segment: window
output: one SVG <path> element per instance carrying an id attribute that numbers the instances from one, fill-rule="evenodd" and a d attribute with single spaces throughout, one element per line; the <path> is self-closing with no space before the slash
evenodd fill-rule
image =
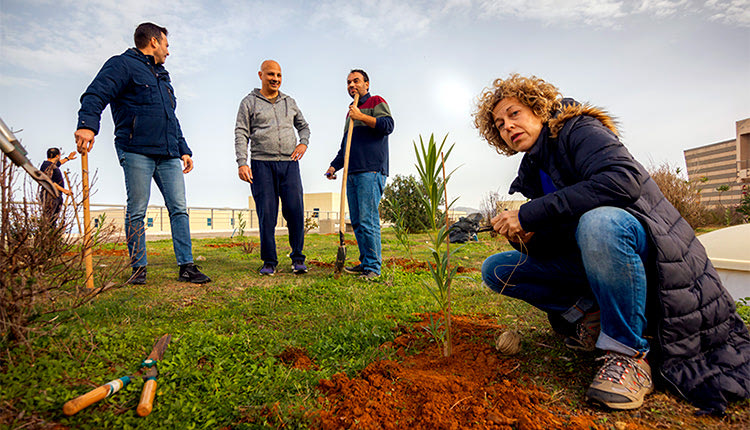
<path id="1" fill-rule="evenodd" d="M 147 218 L 147 227 L 153 227 L 154 223 L 154 219 L 152 217 L 148 217 L 150 218 Z"/>
<path id="2" fill-rule="evenodd" d="M 208 227 L 212 226 L 212 218 L 207 218 L 207 226 L 210 226 Z"/>

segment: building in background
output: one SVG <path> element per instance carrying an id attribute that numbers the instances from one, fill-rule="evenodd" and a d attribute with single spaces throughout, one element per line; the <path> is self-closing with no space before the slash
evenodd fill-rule
<path id="1" fill-rule="evenodd" d="M 691 149 L 685 150 L 684 154 L 689 180 L 699 184 L 702 188 L 701 195 L 701 202 L 711 209 L 720 206 L 733 206 L 739 203 L 741 196 L 741 186 L 750 182 L 750 117 L 736 122 L 736 138 Z"/>

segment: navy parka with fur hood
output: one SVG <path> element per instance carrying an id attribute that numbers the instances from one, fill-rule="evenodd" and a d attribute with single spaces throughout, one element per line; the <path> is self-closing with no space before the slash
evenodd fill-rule
<path id="1" fill-rule="evenodd" d="M 567 250 L 575 246 L 574 234 L 578 219 L 583 213 L 600 206 L 623 207 L 645 226 L 651 244 L 650 261 L 646 262 L 648 277 L 647 332 L 651 347 L 649 358 L 657 380 L 705 411 L 723 413 L 729 400 L 750 398 L 750 333 L 736 311 L 734 301 L 722 285 L 717 273 L 691 227 L 667 200 L 647 172 L 618 140 L 615 123 L 607 113 L 600 109 L 565 99 L 562 110 L 544 126 L 536 143 L 524 156 L 517 177 L 511 185 L 510 193 L 519 192 L 531 200 L 520 207 L 519 219 L 524 230 L 536 233 L 528 245 L 528 253 L 561 252 L 560 240 L 567 244 Z M 540 179 L 540 168 L 552 179 L 557 191 L 544 195 Z"/>

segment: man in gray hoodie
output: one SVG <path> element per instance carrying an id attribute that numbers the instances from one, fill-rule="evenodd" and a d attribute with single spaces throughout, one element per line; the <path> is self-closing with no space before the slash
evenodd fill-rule
<path id="1" fill-rule="evenodd" d="M 282 206 L 282 214 L 287 222 L 293 273 L 298 274 L 306 273 L 305 256 L 302 252 L 304 244 L 304 218 L 303 191 L 299 167 L 299 161 L 306 151 L 310 134 L 309 127 L 294 99 L 279 91 L 282 79 L 281 68 L 277 61 L 267 60 L 262 63 L 258 75 L 262 84 L 260 89 L 256 88 L 241 101 L 235 125 L 235 148 L 239 179 L 250 183 L 259 219 L 262 266 L 259 271 L 261 275 L 274 275 L 278 262 L 275 240 L 275 231 L 280 199 Z M 250 166 L 248 166 L 248 140 L 250 144 Z M 295 128 L 299 136 L 299 144 L 294 132 Z"/>

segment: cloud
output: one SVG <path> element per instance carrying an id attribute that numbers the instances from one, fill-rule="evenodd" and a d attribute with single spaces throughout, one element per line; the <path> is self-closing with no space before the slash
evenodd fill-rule
<path id="1" fill-rule="evenodd" d="M 4 6 L 2 41 L 4 62 L 26 72 L 51 74 L 67 71 L 91 74 L 109 57 L 120 53 L 133 45 L 132 35 L 137 23 L 149 21 L 166 26 L 170 33 L 170 41 L 175 51 L 190 52 L 193 61 L 181 63 L 180 73 L 187 73 L 207 67 L 208 61 L 217 49 L 230 50 L 241 46 L 266 29 L 269 16 L 283 24 L 291 13 L 295 13 L 293 8 L 273 5 L 260 1 L 225 0 L 209 1 L 174 0 L 160 2 L 156 13 L 152 0 L 131 0 L 114 2 L 98 0 L 27 0 L 21 5 Z M 179 38 L 179 45 L 173 42 Z"/>
<path id="2" fill-rule="evenodd" d="M 742 27 L 750 27 L 750 0 L 708 0 L 705 4 L 711 15 L 708 19 L 730 25 L 734 25 Z"/>
<path id="3" fill-rule="evenodd" d="M 686 9 L 690 2 L 687 0 L 642 0 L 640 6 L 635 9 L 635 12 L 640 13 L 648 14 L 659 17 L 664 17 L 669 16 Z"/>
<path id="4" fill-rule="evenodd" d="M 316 4 L 310 19 L 313 25 L 330 29 L 338 29 L 345 34 L 353 34 L 382 46 L 402 38 L 418 37 L 426 33 L 435 17 L 441 14 L 442 8 L 438 6 L 434 7 L 432 2 L 419 1 L 405 2 L 394 0 L 385 0 L 378 2 L 358 2 L 334 0 L 328 0 Z"/>
<path id="5" fill-rule="evenodd" d="M 536 20 L 548 25 L 555 24 L 569 25 L 581 23 L 598 26 L 611 26 L 619 19 L 627 15 L 623 9 L 623 2 L 615 0 L 479 0 L 478 6 L 482 14 L 488 17 L 497 17 Z"/>
<path id="6" fill-rule="evenodd" d="M 150 21 L 169 27 L 173 53 L 180 53 L 169 60 L 175 74 L 184 75 L 208 68 L 217 52 L 225 53 L 251 49 L 254 44 L 273 39 L 268 33 L 285 34 L 306 27 L 369 41 L 378 46 L 387 46 L 404 39 L 426 37 L 450 20 L 498 19 L 539 21 L 546 25 L 587 25 L 599 27 L 619 27 L 630 16 L 665 18 L 678 14 L 695 15 L 702 19 L 731 26 L 750 27 L 750 0 L 642 0 L 635 2 L 615 0 L 418 0 L 407 2 L 397 0 L 369 1 L 340 0 L 270 2 L 259 0 L 165 0 L 155 9 L 152 0 L 27 0 L 3 2 L 1 41 L 3 52 L 5 78 L 32 79 L 38 76 L 67 72 L 93 74 L 107 58 L 132 46 L 132 32 L 137 23 Z"/>
<path id="7" fill-rule="evenodd" d="M 45 81 L 29 78 L 0 75 L 0 87 L 9 87 L 36 88 L 45 87 L 49 84 Z"/>
<path id="8" fill-rule="evenodd" d="M 479 10 L 480 16 L 496 18 L 514 18 L 540 21 L 546 25 L 570 25 L 583 24 L 600 27 L 619 26 L 624 19 L 633 16 L 664 18 L 679 14 L 694 15 L 701 19 L 714 21 L 733 26 L 746 27 L 750 26 L 750 0 L 643 0 L 639 2 L 620 0 L 477 0 L 473 2 Z M 465 4 L 470 0 L 449 0 L 448 4 Z"/>

